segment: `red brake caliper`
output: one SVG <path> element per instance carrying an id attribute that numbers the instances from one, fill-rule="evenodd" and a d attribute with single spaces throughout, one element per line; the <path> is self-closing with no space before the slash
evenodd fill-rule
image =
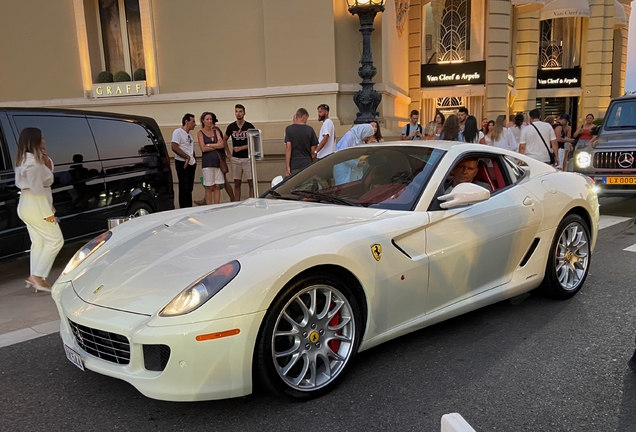
<path id="1" fill-rule="evenodd" d="M 336 351 L 338 350 L 340 345 L 340 341 L 333 339 L 335 340 L 330 340 L 328 343 L 329 348 L 334 352 L 338 352 Z M 330 320 L 329 325 L 331 326 L 335 326 L 339 324 L 339 313 L 338 313 Z M 334 306 L 333 302 L 332 304 L 332 308 Z"/>

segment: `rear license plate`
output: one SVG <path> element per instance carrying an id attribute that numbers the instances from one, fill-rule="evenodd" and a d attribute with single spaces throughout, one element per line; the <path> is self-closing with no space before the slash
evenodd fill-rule
<path id="1" fill-rule="evenodd" d="M 80 355 L 75 351 L 66 345 L 64 345 L 64 347 L 68 360 L 75 365 L 84 372 L 84 368 L 83 361 Z"/>
<path id="2" fill-rule="evenodd" d="M 604 177 L 603 182 L 604 184 L 613 185 L 636 185 L 636 176 L 632 177 L 625 177 L 607 176 L 609 177 Z"/>

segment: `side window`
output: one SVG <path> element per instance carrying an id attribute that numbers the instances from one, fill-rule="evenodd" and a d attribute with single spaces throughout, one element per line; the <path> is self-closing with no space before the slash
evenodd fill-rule
<path id="1" fill-rule="evenodd" d="M 47 115 L 16 115 L 13 117 L 18 130 L 18 135 L 25 127 L 35 127 L 41 130 L 46 143 L 47 151 L 55 165 L 72 164 L 74 155 L 82 155 L 84 161 L 96 161 L 98 158 L 92 135 L 85 117 L 74 117 Z"/>
<path id="2" fill-rule="evenodd" d="M 522 167 L 517 164 L 514 160 L 507 156 L 504 157 L 506 171 L 507 169 L 509 176 L 513 183 L 515 183 L 525 176 L 526 172 Z"/>
<path id="3" fill-rule="evenodd" d="M 150 132 L 140 124 L 121 120 L 102 119 L 90 118 L 88 120 L 92 131 L 102 160 L 136 157 L 151 153 L 157 152 L 154 144 L 150 137 Z"/>

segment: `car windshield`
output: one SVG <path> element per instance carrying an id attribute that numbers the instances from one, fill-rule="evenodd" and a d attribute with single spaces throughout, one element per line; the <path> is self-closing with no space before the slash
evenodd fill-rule
<path id="1" fill-rule="evenodd" d="M 636 129 L 636 99 L 617 102 L 613 103 L 607 117 L 604 129 L 608 130 L 629 129 Z"/>
<path id="2" fill-rule="evenodd" d="M 368 146 L 362 145 L 338 152 L 318 161 L 299 173 L 266 192 L 263 197 L 273 199 L 287 199 L 395 210 L 412 210 L 444 151 L 432 148 L 404 145 L 382 146 Z"/>

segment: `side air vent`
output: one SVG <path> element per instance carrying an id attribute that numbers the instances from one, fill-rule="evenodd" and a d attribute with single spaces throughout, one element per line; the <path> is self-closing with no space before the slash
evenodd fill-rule
<path id="1" fill-rule="evenodd" d="M 540 238 L 535 238 L 529 249 L 522 260 L 520 264 L 520 267 L 524 267 L 527 263 L 535 251 L 540 242 Z"/>

